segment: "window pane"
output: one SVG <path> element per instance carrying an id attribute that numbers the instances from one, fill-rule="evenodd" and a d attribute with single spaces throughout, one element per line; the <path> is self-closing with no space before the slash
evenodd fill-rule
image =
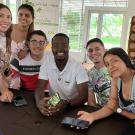
<path id="1" fill-rule="evenodd" d="M 16 10 L 17 12 L 16 7 L 17 7 L 16 4 L 16 0 L 10 0 L 9 7 L 11 11 L 12 15 L 12 23 L 16 23 L 16 15 L 17 17 Z"/>
<path id="2" fill-rule="evenodd" d="M 104 6 L 117 7 L 128 7 L 128 0 L 84 0 L 85 7 L 86 6 L 99 6 L 106 7 Z"/>
<path id="3" fill-rule="evenodd" d="M 106 47 L 107 48 L 116 47 L 120 47 L 121 34 L 122 30 L 123 16 L 124 15 L 118 14 L 105 14 L 104 13 L 103 18 L 102 33 L 101 38 L 103 41 Z"/>
<path id="4" fill-rule="evenodd" d="M 60 30 L 68 35 L 69 35 L 70 39 L 70 43 L 71 49 L 80 50 L 85 45 L 82 45 L 83 35 L 83 19 L 84 14 L 85 6 L 99 6 L 104 7 L 108 6 L 113 7 L 128 7 L 128 0 L 61 0 L 62 6 L 61 5 L 62 9 L 61 8 L 62 13 L 61 18 L 60 17 L 61 23 Z M 93 20 L 91 21 L 90 22 L 90 31 L 91 31 L 88 36 L 88 37 L 92 38 L 95 37 L 97 30 L 97 21 L 98 15 L 93 13 L 91 19 Z M 110 41 L 105 40 L 106 34 L 107 33 L 104 27 L 103 36 L 102 38 L 106 41 L 104 42 L 108 42 Z M 116 37 L 116 44 L 120 43 L 119 42 L 119 41 Z M 119 33 L 121 32 L 120 28 L 117 28 L 120 30 Z M 110 26 L 109 24 L 107 27 Z M 106 23 L 104 22 L 103 22 L 104 24 Z M 92 31 L 92 35 L 91 33 Z"/>
<path id="5" fill-rule="evenodd" d="M 70 48 L 72 49 L 76 49 L 78 48 L 80 33 L 81 17 L 81 12 L 82 4 L 81 0 L 79 2 L 76 0 L 71 1 L 67 0 L 64 0 L 63 3 L 63 9 L 62 9 L 63 11 L 61 23 L 61 32 L 63 32 L 67 34 L 69 36 L 70 40 Z"/>
<path id="6" fill-rule="evenodd" d="M 89 23 L 90 22 L 89 36 L 89 39 L 95 38 L 97 34 L 97 29 L 98 17 L 98 13 L 92 13 L 91 16 Z"/>

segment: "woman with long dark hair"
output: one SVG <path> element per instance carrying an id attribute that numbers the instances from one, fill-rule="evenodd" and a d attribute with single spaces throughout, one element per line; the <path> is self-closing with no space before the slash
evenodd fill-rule
<path id="1" fill-rule="evenodd" d="M 12 42 L 11 43 L 12 58 L 11 59 L 15 58 L 16 57 L 20 58 L 18 59 L 22 59 L 26 56 L 27 52 L 27 47 L 25 45 L 25 41 L 28 34 L 29 36 L 29 32 L 30 34 L 34 29 L 34 10 L 32 6 L 27 4 L 22 4 L 18 9 L 18 23 L 13 25 L 11 35 Z"/>
<path id="2" fill-rule="evenodd" d="M 5 5 L 1 3 L 0 4 L 0 91 L 1 95 L 3 95 L 8 99 L 12 98 L 13 96 L 13 94 L 5 88 L 2 88 L 6 85 L 6 81 L 4 73 L 8 70 L 9 70 L 10 61 L 11 49 L 11 42 L 10 33 L 11 29 L 12 15 L 10 9 Z M 2 99 L 0 95 L 0 100 Z"/>
<path id="3" fill-rule="evenodd" d="M 90 124 L 96 120 L 109 116 L 113 113 L 115 112 L 132 120 L 134 120 L 135 118 L 135 71 L 133 66 L 126 52 L 121 48 L 112 48 L 105 53 L 103 58 L 106 68 L 107 66 L 108 71 L 112 78 L 111 85 L 111 92 L 109 100 L 107 104 L 99 110 L 95 112 L 90 113 L 83 111 L 79 111 L 78 114 L 80 119 L 85 120 L 90 122 Z"/>

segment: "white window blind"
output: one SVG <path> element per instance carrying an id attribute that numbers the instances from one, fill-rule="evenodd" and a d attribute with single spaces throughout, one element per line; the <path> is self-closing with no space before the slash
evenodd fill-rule
<path id="1" fill-rule="evenodd" d="M 82 32 L 83 34 L 83 21 L 85 6 L 91 6 L 108 7 L 127 7 L 128 5 L 128 0 L 61 0 L 61 9 L 60 26 L 60 31 L 67 34 L 69 36 L 70 40 L 70 48 L 74 50 L 80 50 L 82 49 L 84 45 L 82 45 L 83 40 L 82 42 L 83 37 Z"/>

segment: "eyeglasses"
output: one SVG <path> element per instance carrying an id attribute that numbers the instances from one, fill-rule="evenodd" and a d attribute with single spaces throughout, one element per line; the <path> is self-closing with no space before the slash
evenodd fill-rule
<path id="1" fill-rule="evenodd" d="M 40 46 L 45 46 L 43 45 L 47 42 L 45 41 L 43 41 L 31 40 L 30 43 L 35 46 L 39 45 Z"/>

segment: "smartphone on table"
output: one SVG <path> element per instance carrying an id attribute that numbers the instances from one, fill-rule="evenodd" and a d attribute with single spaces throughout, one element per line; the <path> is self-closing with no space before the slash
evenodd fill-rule
<path id="1" fill-rule="evenodd" d="M 64 117 L 64 118 L 61 123 L 61 124 L 66 125 L 71 127 L 75 127 L 77 129 L 87 129 L 89 126 L 90 125 L 88 121 L 81 120 L 76 118 L 68 117 Z"/>
<path id="2" fill-rule="evenodd" d="M 13 104 L 18 107 L 21 106 L 27 105 L 27 101 L 26 100 L 23 96 L 19 95 L 17 97 L 16 95 L 13 99 Z"/>

